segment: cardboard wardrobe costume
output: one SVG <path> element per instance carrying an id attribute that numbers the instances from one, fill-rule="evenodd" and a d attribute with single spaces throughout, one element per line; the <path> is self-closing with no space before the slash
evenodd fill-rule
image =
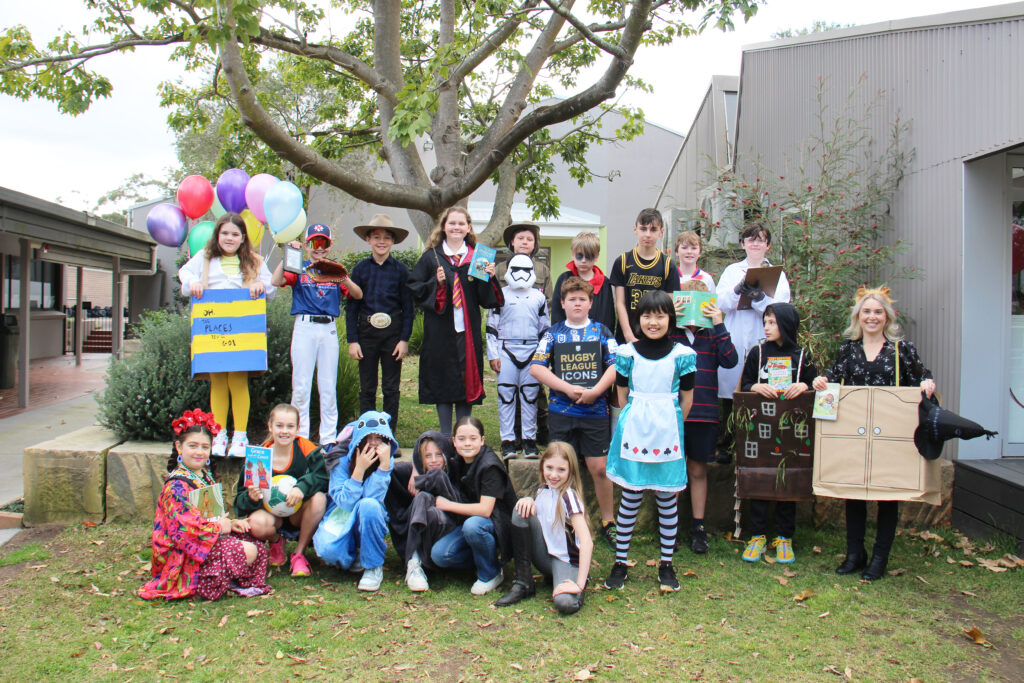
<path id="1" fill-rule="evenodd" d="M 915 387 L 860 386 L 843 386 L 840 391 L 837 421 L 821 421 L 816 425 L 813 491 L 816 495 L 848 499 L 926 502 L 933 505 L 941 504 L 941 473 L 939 461 L 923 459 L 915 445 L 914 433 L 919 424 L 918 405 L 921 399 L 921 388 Z"/>
<path id="2" fill-rule="evenodd" d="M 789 501 L 813 500 L 811 483 L 814 458 L 815 422 L 811 417 L 814 395 L 809 391 L 793 399 L 770 399 L 753 392 L 738 392 L 733 395 L 734 403 L 733 419 L 735 437 L 736 497 L 742 499 Z"/>

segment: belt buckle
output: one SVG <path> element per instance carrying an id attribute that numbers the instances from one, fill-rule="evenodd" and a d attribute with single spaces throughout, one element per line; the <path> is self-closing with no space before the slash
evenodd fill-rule
<path id="1" fill-rule="evenodd" d="M 390 315 L 386 313 L 376 313 L 369 316 L 369 323 L 375 328 L 380 329 L 384 329 L 390 326 L 392 319 Z"/>

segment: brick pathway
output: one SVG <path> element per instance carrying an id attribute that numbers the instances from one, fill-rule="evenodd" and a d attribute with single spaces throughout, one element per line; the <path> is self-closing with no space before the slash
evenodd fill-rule
<path id="1" fill-rule="evenodd" d="M 102 353 L 85 353 L 83 357 L 83 364 L 76 368 L 74 356 L 68 356 L 38 360 L 30 362 L 30 386 L 29 409 L 44 407 L 95 391 L 102 390 L 105 385 L 106 370 L 109 362 L 110 354 Z M 18 408 L 17 386 L 0 391 L 0 419 L 15 415 L 25 410 Z"/>

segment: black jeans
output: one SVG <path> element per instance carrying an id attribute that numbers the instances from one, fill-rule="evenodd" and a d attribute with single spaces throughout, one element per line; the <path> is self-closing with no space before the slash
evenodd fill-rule
<path id="1" fill-rule="evenodd" d="M 792 538 L 795 531 L 796 505 L 795 501 L 775 501 L 775 509 L 776 533 L 779 537 Z M 772 501 L 752 499 L 749 504 L 753 536 L 766 535 L 769 527 L 768 511 Z"/>
<path id="2" fill-rule="evenodd" d="M 876 537 L 873 551 L 873 555 L 887 557 L 890 553 L 894 539 L 899 516 L 899 510 L 898 501 L 878 501 L 878 515 Z M 867 501 L 847 499 L 845 503 L 847 547 L 847 552 L 859 552 L 864 546 L 867 516 Z"/>
<path id="3" fill-rule="evenodd" d="M 393 358 L 394 349 L 401 339 L 401 318 L 395 315 L 387 328 L 379 329 L 372 326 L 365 317 L 361 317 L 358 324 L 359 342 L 363 357 L 359 362 L 360 391 L 359 396 L 359 414 L 376 409 L 376 398 L 378 379 L 378 365 L 380 368 L 381 388 L 383 396 L 383 411 L 389 414 L 392 433 L 396 433 L 397 427 L 400 393 L 400 383 L 402 362 Z"/>

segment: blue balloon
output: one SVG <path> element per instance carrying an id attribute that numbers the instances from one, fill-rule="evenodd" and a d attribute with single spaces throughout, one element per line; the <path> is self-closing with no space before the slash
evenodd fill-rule
<path id="1" fill-rule="evenodd" d="M 146 219 L 147 229 L 155 241 L 162 245 L 173 247 L 177 247 L 181 245 L 187 234 L 187 222 L 185 214 L 179 207 L 168 203 L 163 203 L 152 208 L 149 212 Z"/>
<path id="2" fill-rule="evenodd" d="M 265 195 L 263 209 L 269 226 L 274 234 L 287 227 L 295 220 L 303 206 L 303 195 L 297 186 L 288 181 L 281 181 L 270 186 Z"/>

